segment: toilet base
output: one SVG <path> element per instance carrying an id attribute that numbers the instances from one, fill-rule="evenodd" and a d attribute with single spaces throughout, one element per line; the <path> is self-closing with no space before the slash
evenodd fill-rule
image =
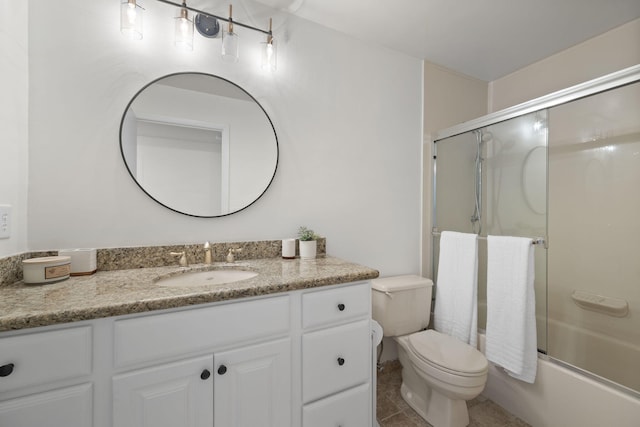
<path id="1" fill-rule="evenodd" d="M 425 420 L 435 427 L 465 427 L 469 425 L 469 419 L 466 401 L 460 400 L 452 400 L 432 389 L 428 390 L 429 397 L 426 399 L 419 394 L 414 392 L 403 382 L 401 388 L 401 394 L 406 403 Z"/>
<path id="2" fill-rule="evenodd" d="M 408 358 L 406 351 L 399 342 L 399 360 L 402 367 L 402 379 L 401 394 L 403 398 L 407 403 L 413 409 L 425 420 L 435 427 L 465 427 L 469 425 L 469 419 L 467 406 L 465 400 L 452 399 L 429 386 L 418 374 Z"/>

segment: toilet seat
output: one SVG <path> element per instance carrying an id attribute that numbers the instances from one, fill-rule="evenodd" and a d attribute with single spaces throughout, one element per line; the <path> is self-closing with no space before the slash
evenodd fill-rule
<path id="1" fill-rule="evenodd" d="M 438 371 L 445 372 L 451 375 L 463 377 L 486 377 L 488 370 L 488 361 L 481 352 L 451 336 L 432 330 L 428 330 L 408 335 L 408 348 L 415 363 L 421 364 L 425 370 L 437 369 Z"/>

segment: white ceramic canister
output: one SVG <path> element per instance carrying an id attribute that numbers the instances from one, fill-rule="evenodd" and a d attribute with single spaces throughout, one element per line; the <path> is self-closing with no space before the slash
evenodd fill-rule
<path id="1" fill-rule="evenodd" d="M 51 256 L 49 257 L 43 257 L 27 259 L 22 261 L 23 267 L 23 280 L 25 284 L 41 284 L 61 281 L 69 278 L 71 270 L 71 258 L 68 256 Z"/>
<path id="2" fill-rule="evenodd" d="M 295 247 L 296 240 L 292 238 L 288 239 L 283 239 L 282 242 L 282 258 L 287 259 L 294 259 L 296 254 Z"/>

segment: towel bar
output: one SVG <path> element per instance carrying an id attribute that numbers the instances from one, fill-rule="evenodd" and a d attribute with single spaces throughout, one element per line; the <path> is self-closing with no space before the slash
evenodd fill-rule
<path id="1" fill-rule="evenodd" d="M 546 238 L 538 237 L 534 237 L 536 238 L 532 238 L 532 244 L 535 245 L 543 245 L 545 249 L 548 249 L 548 245 L 545 239 Z M 440 236 L 441 232 L 434 228 L 432 231 L 432 236 Z M 479 241 L 480 240 L 487 240 L 487 236 L 478 236 Z"/>

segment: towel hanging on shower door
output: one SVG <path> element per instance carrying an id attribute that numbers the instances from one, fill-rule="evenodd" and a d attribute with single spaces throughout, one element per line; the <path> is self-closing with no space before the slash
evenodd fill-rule
<path id="1" fill-rule="evenodd" d="M 488 236 L 487 293 L 486 358 L 502 367 L 513 377 L 529 383 L 534 383 L 537 369 L 537 343 L 535 309 L 534 274 L 534 249 L 531 238 L 500 236 Z"/>
<path id="2" fill-rule="evenodd" d="M 477 273 L 478 263 L 477 234 L 472 234 L 446 231 L 441 233 L 434 314 L 434 327 L 436 331 L 452 336 L 474 347 L 477 347 Z"/>

